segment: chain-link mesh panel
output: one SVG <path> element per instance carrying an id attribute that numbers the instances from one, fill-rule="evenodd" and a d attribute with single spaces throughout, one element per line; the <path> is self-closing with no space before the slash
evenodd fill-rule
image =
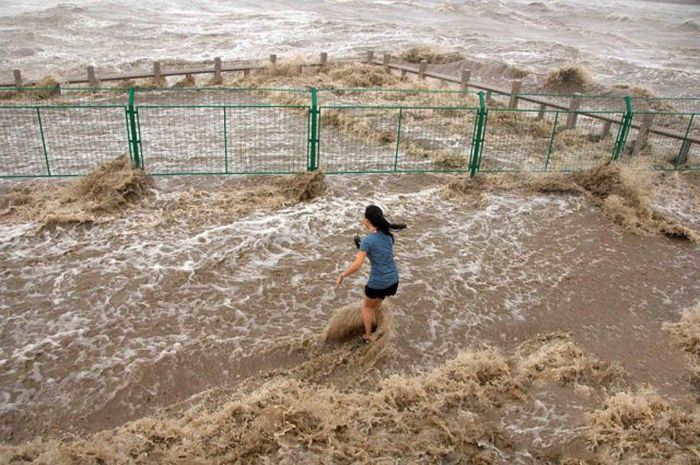
<path id="1" fill-rule="evenodd" d="M 295 173 L 304 172 L 307 168 L 308 120 L 308 109 L 304 107 L 226 107 L 227 133 L 227 159 L 228 173 L 238 174 L 253 173 Z"/>
<path id="2" fill-rule="evenodd" d="M 412 107 L 476 107 L 479 103 L 478 94 L 470 91 L 414 89 L 323 89 L 318 91 L 319 101 L 320 106 L 359 106 L 374 105 Z"/>
<path id="3" fill-rule="evenodd" d="M 557 112 L 547 113 L 542 117 L 538 117 L 538 113 L 530 111 L 513 111 L 502 109 L 490 109 L 487 116 L 487 121 L 479 170 L 488 172 L 543 171 L 547 169 L 547 155 L 552 139 L 556 121 L 557 127 L 561 124 L 560 117 Z"/>
<path id="4" fill-rule="evenodd" d="M 700 114 L 700 98 L 663 98 L 637 97 L 631 99 L 634 115 L 627 144 L 621 160 L 643 161 L 635 165 L 644 170 L 647 166 L 659 170 L 686 169 L 700 169 L 700 161 L 698 157 L 700 150 L 700 125 L 698 121 Z"/>
<path id="5" fill-rule="evenodd" d="M 57 176 L 84 175 L 95 169 L 101 163 L 115 159 L 128 153 L 128 137 L 124 107 L 119 106 L 107 107 L 67 106 L 41 107 L 41 115 L 47 155 L 51 173 Z"/>
<path id="6" fill-rule="evenodd" d="M 481 163 L 479 171 L 570 171 L 589 168 L 611 158 L 617 132 L 621 124 L 623 112 L 614 112 L 599 110 L 553 110 L 537 102 L 518 100 L 518 109 L 506 108 L 503 102 L 494 101 L 492 96 L 492 106 L 488 109 L 488 114 Z M 589 99 L 584 102 L 591 109 L 594 102 L 609 103 L 611 108 L 616 99 Z M 504 100 L 500 94 L 494 98 Z"/>
<path id="7" fill-rule="evenodd" d="M 420 108 L 408 108 L 401 110 L 402 120 L 400 138 L 398 146 L 397 167 L 398 171 L 467 171 L 469 167 L 469 160 L 472 146 L 476 116 L 476 109 L 435 108 L 430 109 Z"/>
<path id="8" fill-rule="evenodd" d="M 169 88 L 167 89 L 139 89 L 135 91 L 134 105 L 139 106 L 143 105 L 154 106 L 241 106 L 264 105 L 287 105 L 308 106 L 310 102 L 309 97 L 309 91 L 305 89 L 272 89 L 262 88 L 258 89 L 238 88 Z"/>
<path id="9" fill-rule="evenodd" d="M 40 176 L 49 174 L 43 149 L 39 120 L 40 114 L 36 108 L 23 107 L 0 107 L 0 176 Z"/>
<path id="10" fill-rule="evenodd" d="M 137 89 L 130 104 L 128 89 L 53 88 L 0 89 L 0 176 L 82 175 L 95 168 L 100 163 L 128 153 L 135 158 L 135 148 L 146 170 L 153 174 L 178 174 L 295 173 L 318 167 L 330 173 L 355 172 L 467 171 L 471 153 L 477 153 L 481 117 L 479 95 L 473 92 L 423 89 L 325 89 L 317 92 L 319 105 L 309 89 L 175 88 Z M 589 168 L 618 155 L 622 161 L 645 160 L 652 169 L 700 169 L 700 98 L 672 98 L 537 94 L 510 94 L 492 91 L 486 93 L 486 116 L 480 171 L 569 171 Z"/>
<path id="11" fill-rule="evenodd" d="M 598 114 L 594 117 L 577 114 L 575 123 L 570 112 L 555 112 L 558 117 L 558 125 L 548 151 L 546 166 L 546 171 L 572 171 L 589 169 L 611 159 L 615 140 L 616 130 L 619 126 L 622 115 L 613 113 L 605 115 L 606 120 L 601 120 L 602 115 Z"/>
<path id="12" fill-rule="evenodd" d="M 222 108 L 208 107 L 158 107 L 142 106 L 137 108 L 140 133 L 142 162 L 144 170 L 153 174 L 180 174 L 184 173 L 221 174 L 225 173 L 224 121 Z"/>
<path id="13" fill-rule="evenodd" d="M 398 109 L 392 108 L 336 107 L 325 108 L 320 109 L 320 125 L 319 168 L 328 173 L 371 172 L 385 172 L 394 171 L 396 163 L 396 151 L 398 123 Z"/>
<path id="14" fill-rule="evenodd" d="M 153 174 L 225 174 L 293 172 L 301 172 L 306 170 L 306 128 L 307 120 L 305 107 L 272 106 L 156 106 L 142 105 L 137 107 L 144 170 Z"/>

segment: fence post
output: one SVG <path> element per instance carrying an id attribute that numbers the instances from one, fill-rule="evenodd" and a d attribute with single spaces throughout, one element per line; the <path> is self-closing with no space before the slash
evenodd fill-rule
<path id="1" fill-rule="evenodd" d="M 223 108 L 223 121 L 224 143 L 224 154 L 225 174 L 228 174 L 229 170 L 228 169 L 228 138 L 227 131 L 228 133 L 227 122 L 227 111 L 225 105 Z"/>
<path id="2" fill-rule="evenodd" d="M 642 149 L 647 143 L 649 132 L 655 116 L 655 113 L 648 113 L 644 115 L 639 131 L 633 146 L 633 155 L 638 155 Z"/>
<path id="3" fill-rule="evenodd" d="M 567 120 L 565 125 L 565 129 L 571 129 L 575 128 L 577 120 L 578 115 L 577 111 L 580 106 L 580 97 L 576 94 L 571 97 L 568 111 Z"/>
<path id="4" fill-rule="evenodd" d="M 89 65 L 87 68 L 88 83 L 90 87 L 95 88 L 99 87 L 101 85 L 100 84 L 95 75 L 94 65 Z"/>
<path id="5" fill-rule="evenodd" d="M 327 66 L 328 56 L 327 52 L 321 52 L 320 57 L 320 65 L 322 69 L 326 67 Z"/>
<path id="6" fill-rule="evenodd" d="M 161 65 L 159 61 L 154 61 L 153 64 L 154 84 L 159 85 L 161 81 Z"/>
<path id="7" fill-rule="evenodd" d="M 43 152 L 47 171 L 48 176 L 51 176 L 51 172 L 49 162 L 48 156 L 45 139 L 45 135 L 39 107 L 37 105 L 36 110 L 39 127 L 42 145 Z"/>
<path id="8" fill-rule="evenodd" d="M 307 162 L 307 171 L 313 171 L 317 170 L 318 166 L 317 154 L 318 148 L 319 116 L 317 89 L 315 87 L 311 87 L 310 91 L 311 95 L 311 104 L 310 115 L 311 119 L 309 139 L 309 156 Z"/>
<path id="9" fill-rule="evenodd" d="M 480 165 L 482 151 L 487 117 L 487 112 L 484 93 L 480 90 L 479 95 L 479 100 L 480 104 L 475 123 L 475 128 L 472 143 L 469 166 L 470 176 L 475 176 L 479 169 Z"/>
<path id="10" fill-rule="evenodd" d="M 551 154 L 553 149 L 554 141 L 556 134 L 557 127 L 558 123 L 559 111 L 555 112 L 555 119 L 554 119 L 552 131 L 550 137 L 544 169 L 545 173 L 548 169 L 548 166 L 551 158 Z"/>
<path id="11" fill-rule="evenodd" d="M 270 54 L 269 56 L 269 60 L 271 64 L 271 68 L 274 72 L 276 70 L 277 62 L 277 55 L 275 54 Z"/>
<path id="12" fill-rule="evenodd" d="M 390 60 L 390 55 L 389 53 L 385 53 L 383 56 L 383 65 L 387 73 L 390 73 L 390 66 L 389 68 Z"/>
<path id="13" fill-rule="evenodd" d="M 539 105 L 539 108 L 538 113 L 536 119 L 537 120 L 542 120 L 545 118 L 546 108 L 546 104 L 543 103 Z"/>
<path id="14" fill-rule="evenodd" d="M 604 120 L 603 127 L 601 131 L 600 137 L 601 141 L 609 136 L 612 122 L 608 120 Z"/>
<path id="15" fill-rule="evenodd" d="M 21 71 L 18 69 L 14 69 L 16 70 L 13 70 L 15 86 L 18 90 L 22 88 L 22 78 Z"/>
<path id="16" fill-rule="evenodd" d="M 680 150 L 677 156 L 674 161 L 674 168 L 687 163 L 689 153 L 692 142 L 688 138 L 693 122 L 695 114 L 691 114 L 689 121 Z"/>
<path id="17" fill-rule="evenodd" d="M 401 128 L 403 108 L 400 106 L 398 115 L 397 132 L 397 139 L 396 146 L 394 163 L 393 170 L 395 172 L 397 171 L 398 159 L 400 147 Z"/>
<path id="18" fill-rule="evenodd" d="M 674 162 L 674 168 L 686 164 L 688 160 L 689 151 L 692 144 L 691 140 L 687 139 L 682 142 L 681 148 Z"/>
<path id="19" fill-rule="evenodd" d="M 465 69 L 463 64 L 461 71 L 461 77 L 460 86 L 462 90 L 467 91 L 468 91 L 468 85 L 470 80 L 471 74 L 471 70 L 469 69 Z"/>
<path id="20" fill-rule="evenodd" d="M 427 68 L 427 62 L 425 59 L 421 59 L 419 64 L 418 75 L 419 80 L 424 80 L 425 78 L 425 72 Z"/>
<path id="21" fill-rule="evenodd" d="M 518 99 L 517 95 L 520 91 L 522 86 L 522 81 L 514 81 L 512 82 L 511 93 L 509 103 L 509 108 L 512 109 L 516 109 L 518 105 Z"/>
<path id="22" fill-rule="evenodd" d="M 374 62 L 374 52 L 373 50 L 369 50 L 368 52 L 367 50 L 367 59 L 368 63 L 373 64 Z"/>
<path id="23" fill-rule="evenodd" d="M 216 83 L 221 83 L 222 81 L 222 61 L 221 57 L 215 57 L 214 62 L 214 77 L 213 81 Z"/>
<path id="24" fill-rule="evenodd" d="M 626 144 L 627 139 L 632 120 L 634 115 L 632 106 L 631 97 L 627 96 L 624 98 L 626 109 L 623 115 L 621 123 L 613 150 L 612 159 L 615 160 L 619 160 Z"/>
<path id="25" fill-rule="evenodd" d="M 130 142 L 133 155 L 133 166 L 136 168 L 143 168 L 139 151 L 139 144 L 140 144 L 136 122 L 136 111 L 134 103 L 135 99 L 135 91 L 133 87 L 129 89 L 129 97 L 127 109 L 127 113 L 129 118 L 129 142 Z"/>

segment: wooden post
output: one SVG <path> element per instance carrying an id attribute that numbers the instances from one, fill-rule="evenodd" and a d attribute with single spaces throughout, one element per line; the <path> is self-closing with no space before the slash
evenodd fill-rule
<path id="1" fill-rule="evenodd" d="M 692 144 L 691 140 L 686 139 L 683 142 L 679 153 L 676 162 L 676 166 L 680 166 L 686 164 L 688 160 L 689 151 Z"/>
<path id="2" fill-rule="evenodd" d="M 161 65 L 159 61 L 154 61 L 153 65 L 154 83 L 156 84 L 160 84 L 161 80 Z"/>
<path id="3" fill-rule="evenodd" d="M 217 83 L 221 83 L 222 81 L 222 61 L 221 57 L 215 57 L 214 62 L 214 77 L 213 81 Z"/>
<path id="4" fill-rule="evenodd" d="M 374 61 L 374 51 L 372 50 L 368 51 L 367 52 L 367 60 L 371 65 Z"/>
<path id="5" fill-rule="evenodd" d="M 610 135 L 610 131 L 612 122 L 608 120 L 605 120 L 601 131 L 600 138 L 601 140 L 605 139 Z"/>
<path id="6" fill-rule="evenodd" d="M 466 90 L 467 92 L 469 83 L 471 76 L 471 71 L 470 69 L 466 69 L 465 70 L 464 65 L 461 70 L 461 81 L 460 85 L 461 89 Z"/>
<path id="7" fill-rule="evenodd" d="M 321 68 L 325 68 L 327 65 L 328 57 L 327 52 L 321 52 L 320 57 L 320 64 Z"/>
<path id="8" fill-rule="evenodd" d="M 644 114 L 641 125 L 634 143 L 633 150 L 632 154 L 637 156 L 647 143 L 649 132 L 655 116 L 655 113 L 648 113 Z"/>
<path id="9" fill-rule="evenodd" d="M 405 78 L 405 77 L 407 74 L 407 70 L 403 69 L 401 71 L 401 78 Z"/>
<path id="10" fill-rule="evenodd" d="M 539 120 L 543 120 L 545 116 L 546 110 L 546 104 L 543 103 L 539 105 L 539 110 L 536 119 Z"/>
<path id="11" fill-rule="evenodd" d="M 421 59 L 423 60 L 420 60 L 418 72 L 418 77 L 421 81 L 425 79 L 425 72 L 427 68 L 427 62 L 425 59 Z"/>
<path id="12" fill-rule="evenodd" d="M 570 101 L 569 110 L 567 116 L 567 120 L 565 125 L 565 129 L 571 129 L 575 128 L 577 120 L 577 115 L 578 117 L 577 111 L 580 106 L 580 99 L 578 95 L 573 95 Z"/>
<path id="13" fill-rule="evenodd" d="M 13 71 L 14 77 L 15 87 L 19 90 L 22 86 L 22 77 L 21 72 L 18 68 Z"/>
<path id="14" fill-rule="evenodd" d="M 484 102 L 488 105 L 490 105 L 492 100 L 492 94 L 491 90 L 487 90 L 486 95 L 486 102 Z"/>
<path id="15" fill-rule="evenodd" d="M 388 73 L 390 73 L 390 67 L 389 69 L 390 59 L 390 55 L 389 53 L 385 53 L 383 56 L 383 66 L 385 67 L 385 71 Z"/>
<path id="16" fill-rule="evenodd" d="M 97 88 L 101 85 L 100 84 L 95 75 L 94 65 L 89 65 L 87 68 L 88 83 L 89 87 L 96 88 Z"/>
<path id="17" fill-rule="evenodd" d="M 517 95 L 520 91 L 522 86 L 522 82 L 520 81 L 514 81 L 512 82 L 511 93 L 509 103 L 509 108 L 514 109 L 516 109 L 518 104 L 518 99 Z"/>
<path id="18" fill-rule="evenodd" d="M 276 70 L 277 56 L 276 54 L 270 54 L 269 56 L 269 60 L 271 64 L 271 67 L 273 71 Z"/>

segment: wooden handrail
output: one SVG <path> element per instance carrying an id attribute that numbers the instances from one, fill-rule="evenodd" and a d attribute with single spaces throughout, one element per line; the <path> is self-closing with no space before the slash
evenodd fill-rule
<path id="1" fill-rule="evenodd" d="M 654 128 L 650 128 L 649 132 L 655 134 L 679 140 L 687 140 L 693 143 L 700 144 L 700 139 L 682 134 L 662 129 Z M 518 99 L 524 101 L 541 105 L 558 110 L 569 111 L 567 106 L 545 100 L 539 99 L 532 96 L 518 94 Z M 417 68 L 409 65 L 397 63 L 385 63 L 381 60 L 374 59 L 369 61 L 372 64 L 418 75 L 419 71 Z M 510 91 L 505 89 L 469 81 L 466 86 L 510 97 Z M 430 71 L 425 71 L 424 76 L 444 81 L 458 84 L 462 83 L 459 77 Z M 603 114 L 586 112 L 587 111 L 576 111 L 577 114 L 606 122 L 620 124 L 619 120 Z M 635 129 L 640 129 L 642 125 L 634 123 L 630 126 Z M 625 112 L 620 111 L 621 114 Z"/>

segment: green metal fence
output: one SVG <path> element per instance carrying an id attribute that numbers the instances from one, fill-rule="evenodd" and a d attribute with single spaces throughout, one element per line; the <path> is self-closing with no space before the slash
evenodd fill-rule
<path id="1" fill-rule="evenodd" d="M 73 176 L 87 174 L 100 163 L 128 153 L 134 164 L 155 175 L 198 174 L 275 174 L 322 170 L 328 173 L 448 172 L 506 172 L 571 171 L 588 168 L 607 160 L 647 159 L 654 170 L 700 169 L 700 98 L 674 99 L 606 96 L 478 93 L 464 91 L 408 89 L 250 89 L 218 88 L 120 89 L 62 88 L 56 96 L 57 89 L 0 89 L 0 177 Z"/>

